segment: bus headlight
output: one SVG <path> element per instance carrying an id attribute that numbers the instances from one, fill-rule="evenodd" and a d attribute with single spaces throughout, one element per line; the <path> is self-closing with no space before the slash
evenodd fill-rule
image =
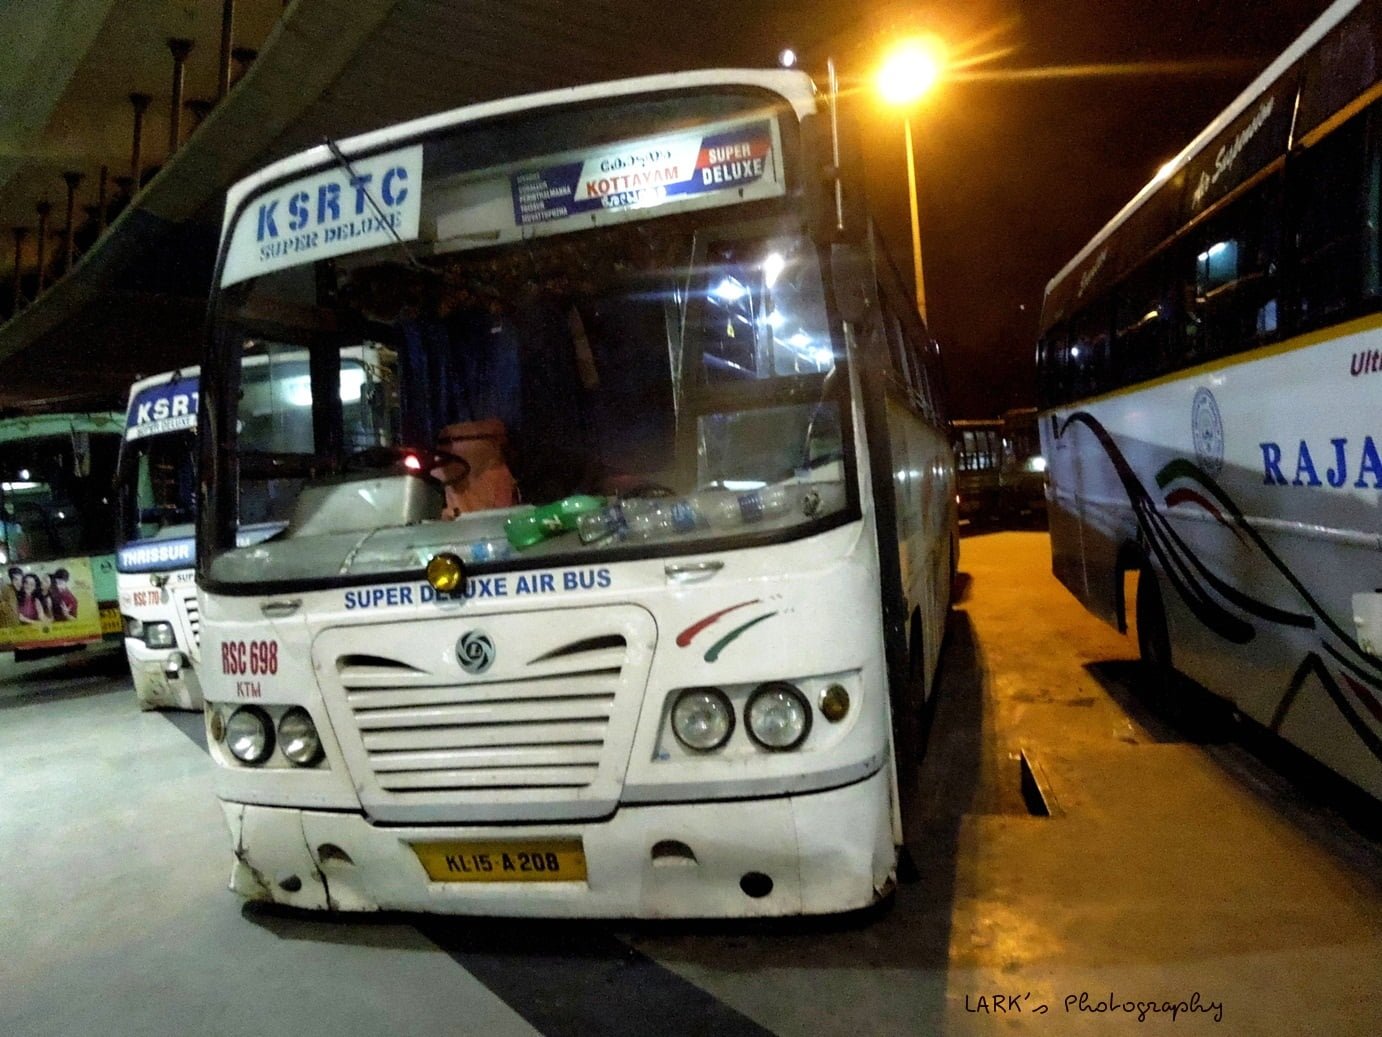
<path id="1" fill-rule="evenodd" d="M 671 725 L 675 736 L 684 747 L 698 752 L 708 752 L 722 747 L 728 740 L 734 728 L 734 712 L 726 694 L 715 688 L 691 688 L 683 691 L 676 697 L 671 713 Z"/>
<path id="2" fill-rule="evenodd" d="M 232 756 L 243 763 L 253 766 L 261 764 L 269 758 L 274 747 L 273 725 L 266 713 L 256 707 L 248 706 L 237 709 L 225 724 L 225 743 Z"/>
<path id="3" fill-rule="evenodd" d="M 762 748 L 773 751 L 782 751 L 797 748 L 805 739 L 811 727 L 811 710 L 806 700 L 796 687 L 786 682 L 777 681 L 761 685 L 753 693 L 746 704 L 745 713 L 748 733 L 754 742 Z"/>
<path id="4" fill-rule="evenodd" d="M 308 712 L 300 707 L 291 707 L 278 722 L 278 738 L 282 753 L 292 763 L 301 767 L 314 766 L 322 757 L 322 746 L 314 724 Z"/>
<path id="5" fill-rule="evenodd" d="M 167 622 L 152 622 L 143 624 L 143 638 L 147 646 L 151 648 L 173 648 L 176 644 L 171 624 Z"/>

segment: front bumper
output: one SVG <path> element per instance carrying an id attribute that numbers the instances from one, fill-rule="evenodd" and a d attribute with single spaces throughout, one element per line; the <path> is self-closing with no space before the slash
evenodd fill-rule
<path id="1" fill-rule="evenodd" d="M 887 768 L 859 782 L 826 792 L 731 802 L 620 807 L 611 818 L 596 822 L 523 826 L 375 827 L 358 814 L 222 803 L 236 851 L 229 887 L 244 897 L 308 909 L 349 911 L 394 910 L 498 916 L 663 918 L 765 916 L 835 913 L 868 906 L 888 891 L 895 875 Z M 417 841 L 574 838 L 582 840 L 589 876 L 584 882 L 452 883 L 430 881 L 410 844 Z M 751 897 L 740 885 L 749 872 L 770 877 L 771 893 Z M 679 842 L 695 856 L 653 854 L 654 845 Z"/>
<path id="2" fill-rule="evenodd" d="M 125 646 L 137 700 L 141 709 L 170 708 L 201 710 L 203 706 L 203 697 L 200 683 L 186 654 L 177 649 L 150 649 L 139 639 L 125 638 Z"/>

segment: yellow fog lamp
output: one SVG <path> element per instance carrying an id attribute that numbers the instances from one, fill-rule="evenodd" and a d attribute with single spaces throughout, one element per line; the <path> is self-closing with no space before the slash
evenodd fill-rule
<path id="1" fill-rule="evenodd" d="M 847 690 L 841 685 L 837 683 L 829 686 L 822 692 L 819 705 L 822 714 L 830 723 L 837 723 L 847 715 L 850 707 L 850 700 Z"/>
<path id="2" fill-rule="evenodd" d="M 432 557 L 428 562 L 426 568 L 426 577 L 429 584 L 438 594 L 453 595 L 463 590 L 465 577 L 464 566 L 460 557 L 453 553 L 443 552 Z"/>

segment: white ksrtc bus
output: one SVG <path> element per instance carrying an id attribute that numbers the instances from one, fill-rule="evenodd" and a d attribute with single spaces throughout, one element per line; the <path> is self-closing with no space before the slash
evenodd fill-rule
<path id="1" fill-rule="evenodd" d="M 196 424 L 199 400 L 199 367 L 190 367 L 144 379 L 132 386 L 117 480 L 120 505 L 120 538 L 116 558 L 126 648 L 140 708 L 203 709 L 200 681 L 200 611 L 194 577 L 197 474 Z M 268 450 L 309 435 L 300 391 L 308 372 L 308 353 L 302 350 L 269 356 L 246 355 L 241 388 L 246 414 L 275 412 L 276 420 L 242 429 L 241 446 L 252 447 L 257 435 Z M 340 402 L 356 428 L 355 450 L 381 443 L 387 436 L 363 410 L 385 411 L 394 359 L 385 349 L 356 347 L 341 350 Z M 246 523 L 236 535 L 242 547 L 280 533 L 283 522 Z"/>
<path id="2" fill-rule="evenodd" d="M 118 473 L 120 525 L 116 561 L 120 606 L 125 628 L 125 645 L 137 700 L 142 709 L 165 707 L 201 710 L 203 701 L 196 669 L 200 661 L 200 615 L 194 578 L 196 483 L 196 427 L 199 392 L 199 368 L 189 367 L 140 380 L 131 387 Z"/>
<path id="3" fill-rule="evenodd" d="M 1382 797 L 1382 333 L 1382 101 L 1379 4 L 1344 0 L 1329 7 L 1317 22 L 1116 216 L 1048 285 L 1038 357 L 1043 448 L 1049 463 L 1053 571 L 1095 614 L 1125 626 L 1124 573 L 1137 573 L 1137 627 L 1142 653 L 1162 694 L 1175 694 L 1177 673 L 1186 675 L 1374 797 Z"/>
<path id="4" fill-rule="evenodd" d="M 802 73 L 717 71 L 652 77 L 478 105 L 316 148 L 259 172 L 230 191 L 202 385 L 203 506 L 197 542 L 209 742 L 234 849 L 231 887 L 245 896 L 318 909 L 398 909 L 516 915 L 715 916 L 839 911 L 866 906 L 890 890 L 915 773 L 919 717 L 939 651 L 955 555 L 954 473 L 938 392 L 938 353 L 890 268 L 876 258 L 851 180 L 836 198 L 829 109 Z M 335 394 L 342 346 L 383 347 L 397 353 L 397 388 L 365 438 Z M 309 365 L 270 365 L 269 392 L 252 402 L 242 389 L 249 360 L 308 352 Z M 251 546 L 236 539 L 244 527 L 277 522 L 281 532 Z M 285 427 L 293 407 L 292 432 L 265 446 L 264 430 Z"/>

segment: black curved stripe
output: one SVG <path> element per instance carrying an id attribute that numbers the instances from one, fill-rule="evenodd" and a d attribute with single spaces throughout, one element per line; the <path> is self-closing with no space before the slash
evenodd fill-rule
<path id="1" fill-rule="evenodd" d="M 1094 434 L 1123 485 L 1143 536 L 1186 606 L 1209 629 L 1225 639 L 1241 644 L 1253 638 L 1253 628 L 1211 599 L 1191 569 L 1197 570 L 1208 584 L 1224 598 L 1253 615 L 1283 625 L 1316 630 L 1320 621 L 1360 658 L 1353 662 L 1326 640 L 1321 640 L 1322 647 L 1337 661 L 1372 686 L 1379 687 L 1377 678 L 1364 672 L 1363 665 L 1382 671 L 1382 666 L 1365 656 L 1357 642 L 1343 631 L 1251 525 L 1241 511 L 1216 482 L 1186 460 L 1164 467 L 1162 475 L 1184 471 L 1206 487 L 1233 516 L 1236 524 L 1249 535 L 1258 550 L 1301 596 L 1316 617 L 1284 610 L 1255 599 L 1222 580 L 1206 566 L 1180 536 L 1166 516 L 1162 514 L 1106 428 L 1088 412 L 1078 411 L 1071 414 L 1055 433 L 1059 439 L 1074 422 L 1085 426 Z M 1316 675 L 1342 716 L 1377 760 L 1382 760 L 1382 741 L 1345 695 L 1317 652 L 1310 652 L 1297 668 L 1268 725 L 1278 734 L 1308 674 Z"/>
<path id="2" fill-rule="evenodd" d="M 1191 566 L 1204 570 L 1193 553 L 1170 527 L 1169 522 L 1157 510 L 1153 500 L 1141 483 L 1134 470 L 1103 425 L 1087 412 L 1080 411 L 1070 415 L 1057 433 L 1058 437 L 1063 436 L 1070 425 L 1077 422 L 1085 426 L 1095 435 L 1124 487 L 1142 530 L 1168 578 L 1186 605 L 1203 624 L 1224 639 L 1241 645 L 1251 641 L 1256 633 L 1251 624 L 1227 611 L 1207 594 L 1191 571 Z"/>
<path id="3" fill-rule="evenodd" d="M 1349 632 L 1341 627 L 1327 610 L 1321 606 L 1305 585 L 1281 559 L 1248 520 L 1232 499 L 1215 480 L 1185 459 L 1177 459 L 1168 463 L 1157 476 L 1158 485 L 1163 487 L 1173 479 L 1182 476 L 1192 478 L 1215 497 L 1221 506 L 1231 514 L 1237 527 L 1248 535 L 1257 548 L 1292 586 L 1323 625 L 1378 673 L 1382 676 L 1382 661 L 1378 661 L 1363 651 L 1361 646 Z"/>

